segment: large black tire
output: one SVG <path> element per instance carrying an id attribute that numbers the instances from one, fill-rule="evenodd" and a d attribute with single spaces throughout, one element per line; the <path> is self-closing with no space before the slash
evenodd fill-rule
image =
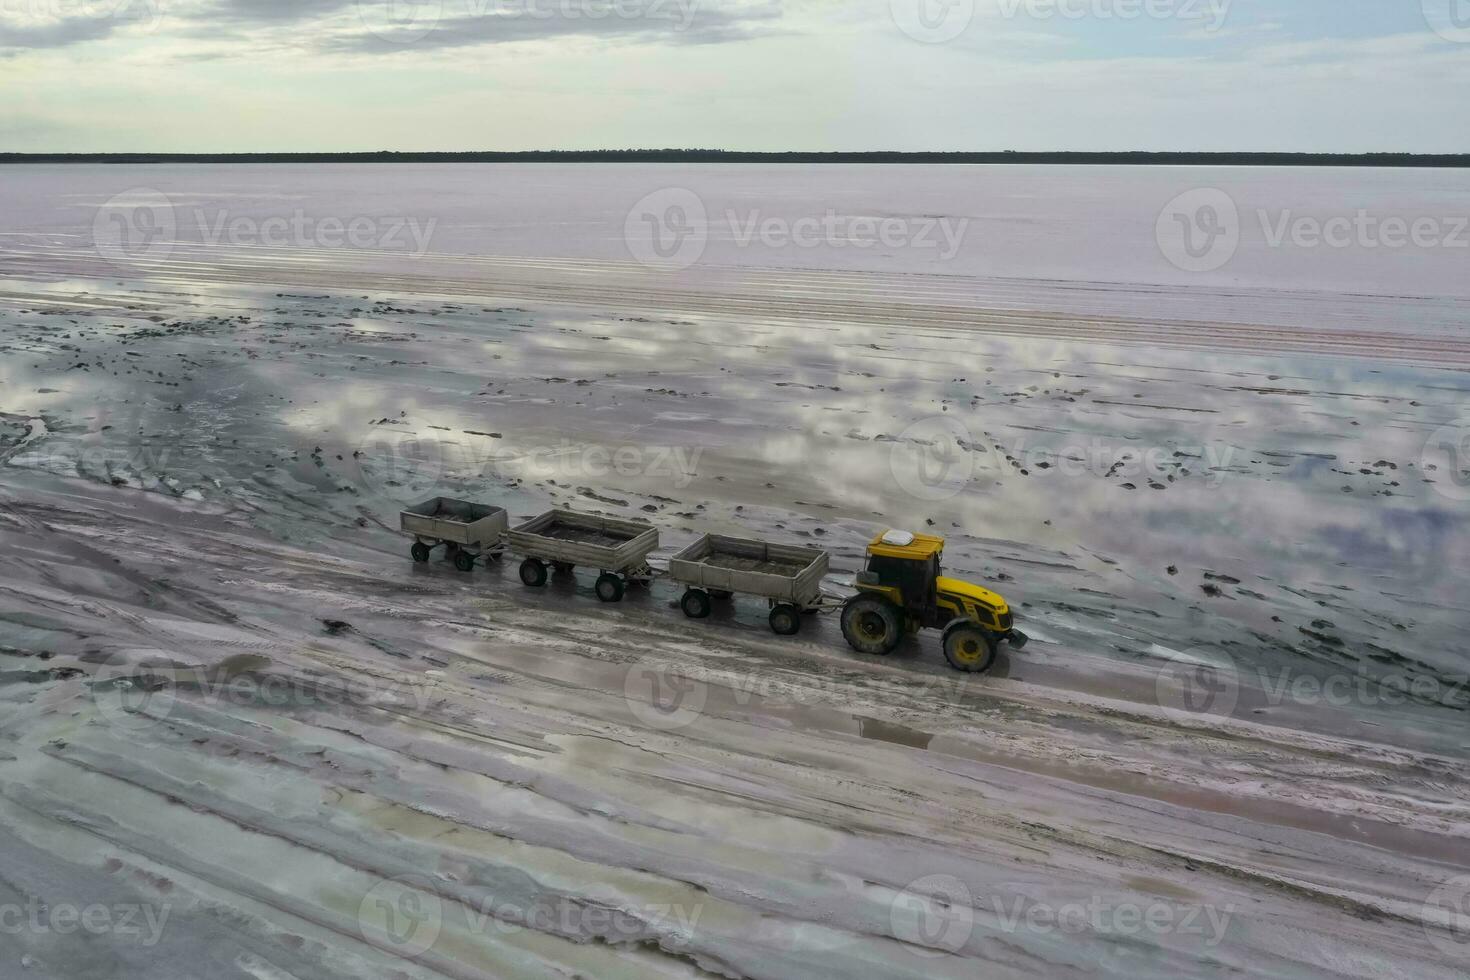
<path id="1" fill-rule="evenodd" d="M 769 623 L 774 633 L 784 636 L 793 636 L 799 633 L 802 625 L 801 612 L 796 606 L 782 603 L 775 606 L 769 614 Z"/>
<path id="2" fill-rule="evenodd" d="M 998 643 L 993 634 L 971 623 L 963 622 L 948 626 L 943 635 L 943 650 L 946 659 L 954 669 L 969 673 L 986 673 L 993 667 L 997 659 Z"/>
<path id="3" fill-rule="evenodd" d="M 625 593 L 625 583 L 621 577 L 612 573 L 602 573 L 595 584 L 595 592 L 600 600 L 607 603 L 614 603 L 622 600 Z"/>
<path id="4" fill-rule="evenodd" d="M 473 570 L 475 563 L 475 556 L 469 552 L 460 549 L 455 551 L 453 555 L 453 561 L 455 566 L 459 571 L 468 573 Z"/>
<path id="5" fill-rule="evenodd" d="M 429 560 L 430 554 L 430 547 L 424 543 L 416 541 L 411 548 L 411 555 L 413 560 L 418 563 L 425 563 Z"/>
<path id="6" fill-rule="evenodd" d="M 521 580 L 526 586 L 535 588 L 545 586 L 548 574 L 546 565 L 538 559 L 532 558 L 527 558 L 522 563 L 519 570 Z"/>
<path id="7" fill-rule="evenodd" d="M 711 595 L 703 590 L 690 588 L 682 596 L 680 603 L 682 609 L 686 616 L 693 619 L 701 619 L 708 618 L 711 613 Z"/>
<path id="8" fill-rule="evenodd" d="M 852 648 L 859 652 L 874 655 L 888 655 L 900 644 L 903 632 L 900 612 L 890 603 L 876 596 L 868 595 L 859 595 L 848 601 L 842 611 L 841 626 L 844 637 Z"/>

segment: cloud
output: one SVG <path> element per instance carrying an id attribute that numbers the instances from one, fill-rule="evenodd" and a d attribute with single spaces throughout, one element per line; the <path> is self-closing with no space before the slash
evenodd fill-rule
<path id="1" fill-rule="evenodd" d="M 675 44 L 710 44 L 731 42 L 775 32 L 785 12 L 782 0 L 723 0 L 717 5 L 705 0 L 57 0 L 54 9 L 78 12 L 80 17 L 10 16 L 0 0 L 0 51 L 60 48 L 106 38 L 127 25 L 141 23 L 156 28 L 162 15 L 167 17 L 167 33 L 179 38 L 217 41 L 224 47 L 199 52 L 199 56 L 222 58 L 232 52 L 244 58 L 262 49 L 278 49 L 285 46 L 328 53 L 371 55 L 577 37 Z"/>
<path id="2" fill-rule="evenodd" d="M 125 19 L 105 14 L 25 22 L 6 19 L 0 14 L 0 52 L 12 52 L 25 50 L 59 48 L 107 37 L 129 23 Z"/>
<path id="3" fill-rule="evenodd" d="M 391 1 L 374 2 L 370 0 L 215 0 L 196 13 L 195 19 L 224 21 L 234 23 L 259 24 L 284 24 L 311 21 L 352 10 L 360 5 L 364 7 L 388 7 Z M 422 6 L 426 8 L 431 4 L 417 3 L 412 0 L 397 0 L 400 6 L 407 7 Z"/>
<path id="4" fill-rule="evenodd" d="M 717 10 L 699 0 L 462 0 L 458 3 L 423 0 L 411 4 L 400 0 L 358 0 L 361 23 L 354 29 L 322 39 L 320 49 L 340 53 L 388 53 L 406 50 L 440 49 L 577 37 L 693 44 L 724 43 L 771 33 L 784 12 L 776 0 L 740 3 L 726 1 Z"/>

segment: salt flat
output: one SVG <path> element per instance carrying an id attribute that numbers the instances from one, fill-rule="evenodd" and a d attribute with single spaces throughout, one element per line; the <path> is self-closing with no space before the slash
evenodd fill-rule
<path id="1" fill-rule="evenodd" d="M 135 936 L 32 930 L 4 938 L 0 976 L 165 976 L 1461 976 L 1467 960 L 1459 921 L 1467 864 L 1465 526 L 1456 474 L 1426 468 L 1426 448 L 1466 405 L 1464 301 L 1453 285 L 1405 297 L 1298 283 L 1009 279 L 980 270 L 785 269 L 710 262 L 686 274 L 648 269 L 616 254 L 434 252 L 413 262 L 375 252 L 188 244 L 122 269 L 65 229 L 27 229 L 0 257 L 0 705 L 4 902 L 147 907 L 163 925 Z M 819 544 L 833 553 L 830 589 L 844 588 L 872 531 L 895 524 L 947 534 L 946 568 L 1007 594 L 1034 642 L 984 678 L 949 672 L 930 635 L 879 661 L 854 655 L 824 618 L 792 640 L 771 636 L 755 603 L 689 622 L 664 584 L 604 607 L 585 572 L 531 592 L 508 562 L 463 575 L 441 561 L 416 567 L 395 530 L 398 507 L 439 492 L 485 500 L 526 518 L 554 503 L 654 521 L 665 558 L 706 529 Z M 1203 670 L 1224 698 L 1184 701 L 1178 685 Z M 152 664 L 150 683 L 116 681 L 134 664 Z M 915 478 L 936 443 L 956 450 Z"/>

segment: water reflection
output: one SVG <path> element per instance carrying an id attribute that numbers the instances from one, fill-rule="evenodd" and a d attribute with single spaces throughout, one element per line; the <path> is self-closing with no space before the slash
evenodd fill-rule
<path id="1" fill-rule="evenodd" d="M 395 523 L 399 504 L 440 492 L 492 500 L 525 515 L 552 501 L 649 517 L 665 526 L 668 551 L 697 530 L 719 529 L 819 542 L 834 552 L 834 580 L 850 574 L 875 526 L 904 526 L 948 535 L 947 567 L 1001 589 L 1044 636 L 1124 659 L 1210 642 L 1257 660 L 1416 662 L 1443 673 L 1465 670 L 1466 506 L 1435 493 L 1418 466 L 1426 435 L 1456 415 L 1468 388 L 1461 373 L 1340 359 L 1211 355 L 937 331 L 556 313 L 443 301 L 286 294 L 221 286 L 180 299 L 153 292 L 146 304 L 67 303 L 77 284 L 54 289 L 48 315 L 4 308 L 3 411 L 46 418 L 50 458 L 81 461 L 71 471 L 151 489 L 238 501 L 256 522 L 295 540 L 329 539 Z"/>

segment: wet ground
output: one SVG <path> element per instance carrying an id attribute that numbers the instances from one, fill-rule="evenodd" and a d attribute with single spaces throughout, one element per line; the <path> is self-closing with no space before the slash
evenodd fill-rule
<path id="1" fill-rule="evenodd" d="M 1466 478 L 1425 448 L 1463 416 L 1470 375 L 1427 343 L 1385 358 L 1269 345 L 1150 344 L 1075 322 L 1064 338 L 953 323 L 745 316 L 622 302 L 604 310 L 455 290 L 347 291 L 325 274 L 313 290 L 91 279 L 10 279 L 0 290 L 0 718 L 0 821 L 12 836 L 0 892 L 173 910 L 154 947 L 104 936 L 79 946 L 34 928 L 16 946 L 34 976 L 196 975 L 203 950 L 220 976 L 722 975 L 727 976 L 1455 976 L 1464 970 L 1464 931 L 1444 927 L 1467 871 Z M 771 635 L 762 602 L 740 600 L 705 621 L 685 621 L 665 583 L 602 606 L 586 570 L 526 591 L 509 561 L 462 574 L 440 560 L 414 566 L 396 529 L 399 507 L 441 494 L 499 504 L 521 521 L 554 505 L 652 521 L 662 532 L 655 565 L 707 531 L 819 546 L 833 554 L 827 589 L 845 590 L 874 531 L 893 526 L 946 535 L 945 570 L 1005 594 L 1033 642 L 982 679 L 953 673 L 927 635 L 880 662 L 851 653 L 831 618 L 810 618 L 796 640 Z M 157 679 L 114 682 L 106 671 L 151 662 Z"/>

